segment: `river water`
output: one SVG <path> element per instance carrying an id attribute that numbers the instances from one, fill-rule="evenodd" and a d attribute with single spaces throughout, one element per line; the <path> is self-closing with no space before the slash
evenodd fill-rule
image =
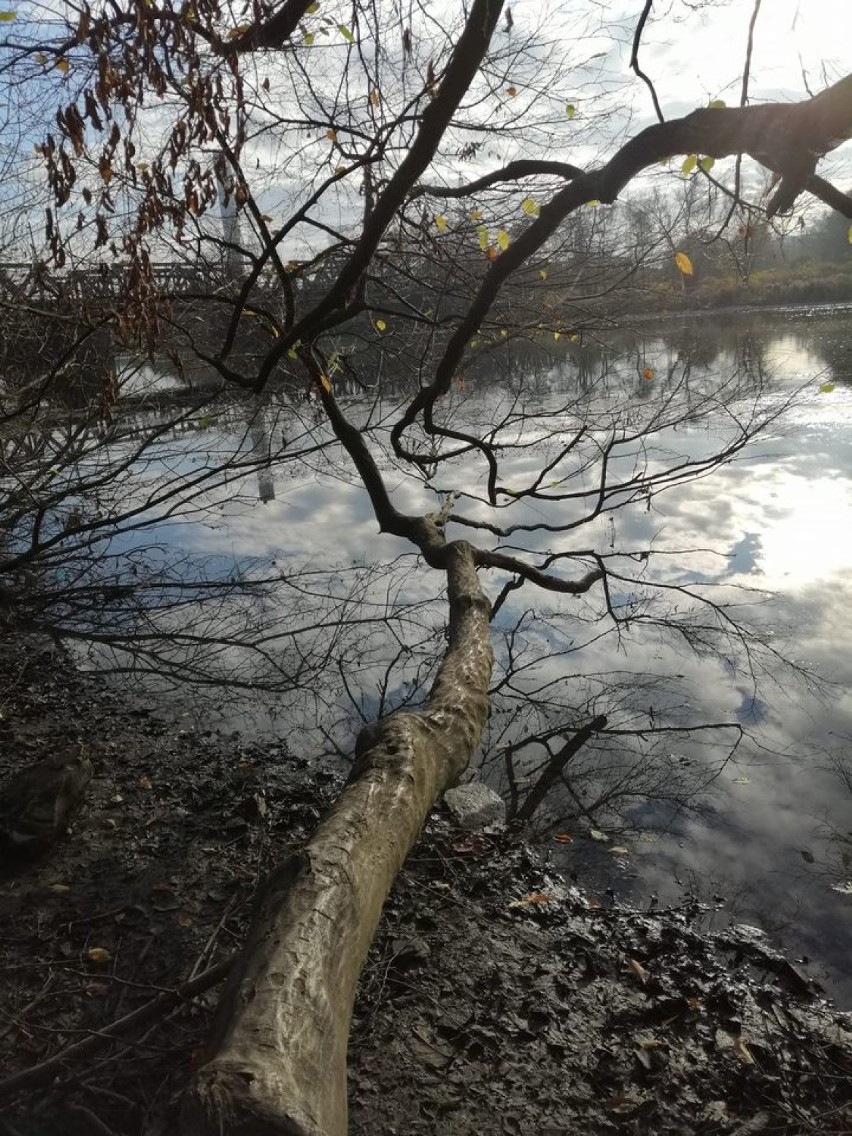
<path id="1" fill-rule="evenodd" d="M 553 493 L 578 485 L 588 496 L 551 502 L 542 496 L 508 504 L 499 523 L 561 524 L 586 510 L 598 473 L 594 458 L 617 416 L 626 429 L 609 471 L 615 480 L 704 458 L 749 415 L 767 416 L 788 398 L 792 403 L 746 450 L 716 470 L 653 497 L 625 494 L 575 535 L 558 539 L 546 528 L 524 534 L 526 552 L 544 556 L 563 546 L 601 551 L 613 575 L 609 600 L 622 622 L 612 625 L 597 590 L 580 599 L 523 589 L 510 593 L 495 619 L 495 703 L 481 760 L 484 775 L 503 792 L 524 795 L 547 753 L 595 714 L 607 713 L 609 728 L 574 758 L 540 818 L 540 834 L 561 869 L 578 872 L 603 903 L 666 904 L 694 894 L 714 908 L 716 924 L 733 918 L 767 930 L 848 1006 L 852 1000 L 852 724 L 852 311 L 837 308 L 685 317 L 667 326 L 647 324 L 603 343 L 559 344 L 549 353 L 513 354 L 504 373 L 477 367 L 454 394 L 456 421 L 484 427 L 508 407 L 519 411 L 502 435 L 506 487 L 522 486 L 559 438 L 587 423 L 585 440 L 548 478 Z M 241 446 L 261 467 L 205 493 L 204 501 L 145 532 L 160 548 L 278 581 L 263 598 L 236 612 L 223 605 L 218 621 L 249 619 L 264 657 L 233 641 L 215 652 L 232 690 L 205 701 L 177 695 L 188 727 L 230 729 L 286 740 L 288 751 L 342 760 L 361 721 L 423 697 L 444 639 L 440 583 L 399 540 L 379 535 L 365 495 L 329 442 L 321 413 L 302 396 L 279 390 L 256 407 L 204 417 L 172 468 L 194 471 L 213 452 Z M 411 481 L 387 459 L 384 467 L 396 505 L 409 513 L 436 507 L 432 484 L 464 489 L 458 511 L 484 519 L 481 472 L 459 467 L 456 482 L 441 472 L 433 483 Z M 372 424 L 377 442 L 396 399 L 353 394 L 343 399 L 351 416 Z M 631 440 L 633 430 L 655 423 L 652 442 Z M 492 599 L 507 577 L 484 574 Z M 278 678 L 285 693 L 266 692 L 261 680 Z M 471 537 L 470 530 L 450 524 L 451 537 Z M 139 538 L 130 536 L 115 545 L 126 553 Z M 677 403 L 671 423 L 660 409 Z M 755 636 L 745 640 L 731 619 Z"/>

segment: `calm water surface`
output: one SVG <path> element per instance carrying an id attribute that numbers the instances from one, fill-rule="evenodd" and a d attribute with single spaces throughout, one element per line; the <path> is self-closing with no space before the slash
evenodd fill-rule
<path id="1" fill-rule="evenodd" d="M 534 416 L 564 402 L 567 392 L 606 405 L 648 406 L 689 369 L 696 392 L 740 374 L 751 404 L 768 406 L 782 392 L 802 391 L 791 410 L 738 459 L 708 476 L 602 519 L 580 541 L 608 552 L 612 568 L 629 567 L 635 581 L 614 594 L 626 611 L 648 602 L 635 551 L 652 548 L 647 577 L 738 603 L 737 613 L 765 637 L 756 675 L 735 638 L 720 654 L 700 656 L 638 619 L 619 636 L 600 636 L 595 597 L 565 603 L 526 588 L 512 596 L 495 621 L 499 678 L 505 673 L 507 635 L 525 660 L 513 693 L 504 691 L 496 702 L 488 740 L 500 750 L 588 699 L 589 711 L 609 710 L 613 725 L 738 721 L 751 738 L 730 758 L 730 733 L 646 738 L 603 737 L 575 767 L 583 805 L 620 777 L 617 806 L 598 814 L 611 826 L 609 846 L 587 838 L 588 820 L 561 821 L 576 808 L 564 793 L 549 804 L 556 828 L 575 836 L 572 845 L 552 844 L 556 860 L 627 903 L 678 902 L 687 891 L 719 906 L 717 923 L 731 918 L 763 927 L 797 956 L 807 955 L 830 990 L 852 1007 L 852 778 L 852 355 L 851 310 L 693 317 L 662 329 L 649 326 L 611 346 L 577 345 L 549 361 L 530 362 L 526 410 Z M 159 527 L 161 541 L 215 558 L 273 561 L 283 574 L 307 565 L 317 574 L 294 610 L 305 625 L 326 625 L 306 638 L 316 646 L 333 641 L 348 681 L 327 673 L 317 688 L 284 701 L 245 691 L 220 708 L 217 722 L 259 735 L 298 733 L 301 752 L 329 753 L 329 736 L 345 751 L 362 716 L 420 697 L 442 639 L 443 607 L 435 601 L 436 576 L 417 566 L 404 543 L 378 534 L 363 491 L 319 456 L 294 467 L 273 461 L 256 482 L 210 497 L 206 513 Z M 280 395 L 263 406 L 246 437 L 259 454 L 306 415 Z M 658 447 L 696 457 L 709 452 L 730 423 L 692 420 L 660 435 Z M 498 400 L 509 397 L 514 377 L 486 382 L 473 374 L 458 402 L 459 418 L 486 422 Z M 396 505 L 410 512 L 435 507 L 425 488 L 389 474 Z M 379 620 L 388 604 L 393 612 L 393 635 L 378 621 L 352 633 L 328 630 L 356 612 Z M 548 519 L 549 505 L 514 505 L 510 520 Z M 505 790 L 500 754 L 486 763 L 486 775 Z M 516 473 L 522 480 L 531 455 L 519 452 Z M 543 532 L 530 547 L 544 552 L 553 538 Z M 493 572 L 485 580 L 493 596 L 502 580 Z M 785 668 L 779 657 L 790 658 L 805 674 Z M 674 596 L 683 616 L 691 601 Z M 658 772 L 647 772 L 649 746 Z M 187 468 L 202 459 L 187 450 Z M 320 417 L 309 430 L 322 439 Z"/>

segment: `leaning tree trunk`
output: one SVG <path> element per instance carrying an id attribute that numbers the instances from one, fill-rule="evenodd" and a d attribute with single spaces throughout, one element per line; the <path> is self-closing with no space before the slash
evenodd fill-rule
<path id="1" fill-rule="evenodd" d="M 427 703 L 421 711 L 394 714 L 361 734 L 358 759 L 347 787 L 302 851 L 277 867 L 260 901 L 246 947 L 221 1001 L 207 1062 L 197 1072 L 184 1099 L 181 1133 L 193 1136 L 343 1136 L 347 1130 L 346 1051 L 356 984 L 390 887 L 439 795 L 458 778 L 469 762 L 485 724 L 493 656 L 489 636 L 489 605 L 478 582 L 472 547 L 461 541 L 446 547 L 450 614 L 448 647 Z"/>

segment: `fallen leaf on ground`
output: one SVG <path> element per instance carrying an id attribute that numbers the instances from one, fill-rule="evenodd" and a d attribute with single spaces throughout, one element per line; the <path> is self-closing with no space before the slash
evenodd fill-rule
<path id="1" fill-rule="evenodd" d="M 624 1095 L 616 1095 L 609 1098 L 605 1103 L 605 1109 L 621 1113 L 632 1111 L 638 1107 L 641 1102 L 635 1098 Z"/>
<path id="2" fill-rule="evenodd" d="M 557 897 L 549 893 L 541 892 L 534 892 L 517 900 L 512 901 L 509 905 L 510 909 L 532 905 L 539 905 L 556 901 Z"/>
<path id="3" fill-rule="evenodd" d="M 648 971 L 636 960 L 632 958 L 628 958 L 626 961 L 629 968 L 637 979 L 643 984 L 647 982 L 649 975 Z"/>

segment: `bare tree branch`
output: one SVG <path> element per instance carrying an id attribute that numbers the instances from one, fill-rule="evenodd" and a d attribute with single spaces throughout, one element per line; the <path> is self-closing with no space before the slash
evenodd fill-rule
<path id="1" fill-rule="evenodd" d="M 425 195 L 443 198 L 460 198 L 470 196 L 493 185 L 508 181 L 516 181 L 526 177 L 539 176 L 556 176 L 569 180 L 579 177 L 584 172 L 580 168 L 565 162 L 529 159 L 514 161 L 471 182 L 455 187 L 443 186 L 435 184 L 415 186 L 410 196 L 412 200 Z"/>
<path id="2" fill-rule="evenodd" d="M 645 83 L 649 90 L 657 117 L 661 123 L 665 121 L 653 82 L 645 72 L 639 66 L 639 49 L 644 28 L 653 5 L 653 0 L 645 0 L 643 10 L 637 23 L 633 41 L 630 64 L 636 75 Z"/>

